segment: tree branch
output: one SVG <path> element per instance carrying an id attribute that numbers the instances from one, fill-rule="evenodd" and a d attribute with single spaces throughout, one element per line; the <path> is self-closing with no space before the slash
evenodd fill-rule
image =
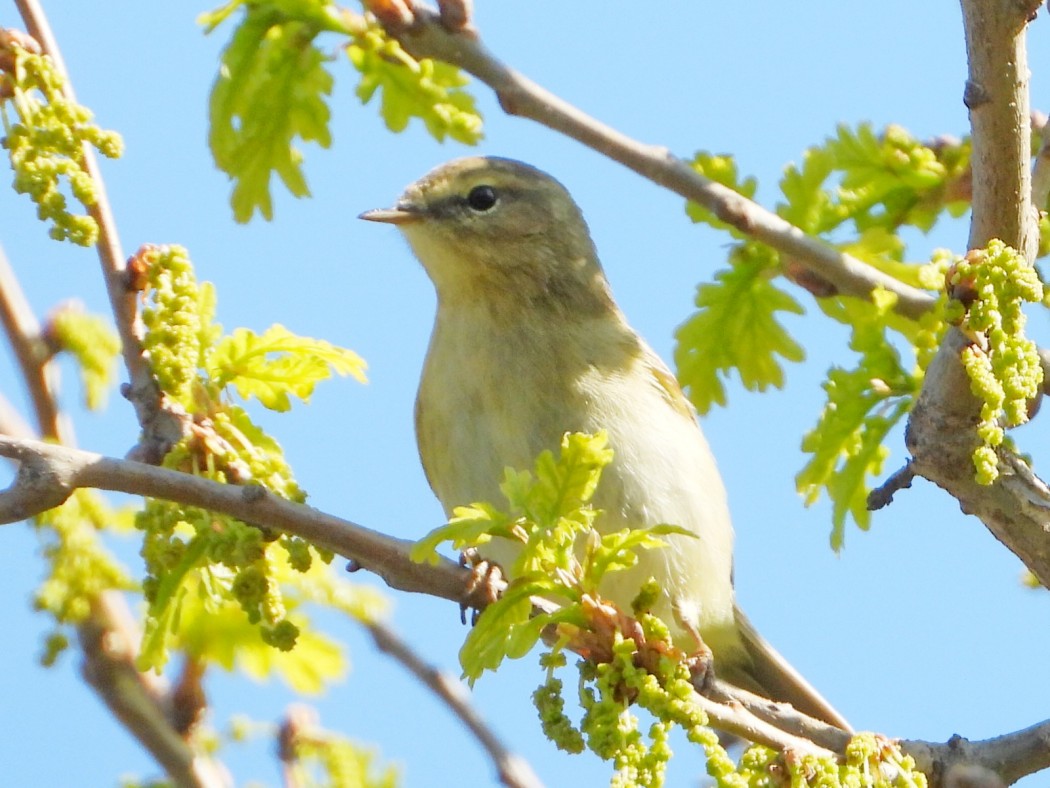
<path id="1" fill-rule="evenodd" d="M 483 602 L 471 594 L 471 571 L 447 559 L 432 567 L 416 563 L 408 556 L 412 542 L 396 539 L 314 509 L 279 498 L 262 487 L 225 485 L 202 478 L 130 460 L 122 460 L 61 446 L 0 436 L 0 455 L 18 460 L 21 464 L 15 483 L 0 495 L 0 524 L 15 522 L 58 505 L 77 487 L 89 487 L 162 499 L 222 512 L 248 523 L 286 531 L 350 559 L 353 563 L 382 577 L 389 586 L 399 590 L 425 593 L 472 606 L 483 606 Z"/>
<path id="2" fill-rule="evenodd" d="M 525 759 L 507 749 L 470 704 L 468 695 L 462 683 L 425 662 L 390 628 L 378 621 L 364 621 L 378 648 L 401 664 L 446 704 L 452 712 L 471 732 L 491 758 L 496 767 L 501 783 L 512 788 L 539 788 L 542 784 Z"/>
<path id="3" fill-rule="evenodd" d="M 917 766 L 927 774 L 947 775 L 960 765 L 975 765 L 989 770 L 1001 778 L 1004 784 L 1009 785 L 1028 775 L 1050 767 L 1050 719 L 1016 732 L 980 741 L 972 742 L 959 736 L 953 736 L 948 742 L 941 744 L 917 741 L 902 741 L 903 749 L 916 760 Z"/>
<path id="4" fill-rule="evenodd" d="M 379 574 L 391 588 L 427 594 L 481 608 L 486 600 L 472 597 L 471 571 L 445 559 L 433 567 L 413 563 L 408 554 L 410 544 L 299 504 L 285 501 L 258 487 L 237 487 L 129 460 L 120 460 L 52 444 L 0 436 L 0 455 L 32 467 L 32 472 L 22 473 L 10 489 L 0 492 L 0 524 L 18 519 L 9 501 L 18 495 L 24 477 L 36 480 L 35 498 L 21 495 L 24 507 L 43 511 L 57 498 L 68 496 L 76 487 L 91 487 L 159 498 L 218 511 L 258 525 L 298 535 L 350 559 L 354 564 Z M 785 704 L 774 703 L 714 678 L 696 698 L 716 727 L 777 749 L 842 752 L 850 734 L 804 716 Z M 1025 775 L 1050 765 L 1050 721 L 1036 728 L 976 744 L 972 761 L 1008 776 L 1026 768 Z M 908 741 L 908 751 L 926 759 L 926 772 L 946 763 L 954 741 L 943 744 Z M 44 494 L 43 479 L 60 491 Z M 1025 766 L 1009 767 L 1012 758 L 1023 758 Z M 964 759 L 954 754 L 952 763 Z"/>
<path id="5" fill-rule="evenodd" d="M 5 397 L 0 394 L 0 435 L 7 435 L 12 437 L 29 438 L 33 436 L 32 430 L 28 424 Z"/>
<path id="6" fill-rule="evenodd" d="M 169 696 L 164 683 L 138 671 L 135 661 L 141 636 L 123 597 L 115 592 L 106 592 L 97 600 L 88 619 L 78 626 L 78 635 L 85 658 L 83 673 L 86 680 L 97 692 L 117 719 L 153 756 L 179 788 L 229 788 L 234 782 L 219 761 L 201 756 L 180 736 L 169 715 L 165 701 Z"/>
<path id="7" fill-rule="evenodd" d="M 92 148 L 85 144 L 82 149 L 83 166 L 94 182 L 96 202 L 87 209 L 98 225 L 99 237 L 96 246 L 107 293 L 121 343 L 123 360 L 131 381 L 124 393 L 134 407 L 143 433 L 137 453 L 147 459 L 159 461 L 171 446 L 184 436 L 185 420 L 161 407 L 162 399 L 142 346 L 143 327 L 138 315 L 135 294 L 129 287 L 124 255 L 97 159 Z M 28 31 L 52 60 L 64 79 L 64 92 L 71 101 L 75 101 L 75 94 L 58 45 L 38 0 L 14 0 Z"/>
<path id="8" fill-rule="evenodd" d="M 0 248 L 0 325 L 9 340 L 23 379 L 28 390 L 39 429 L 41 435 L 63 442 L 73 442 L 72 426 L 68 418 L 60 412 L 57 404 L 58 370 L 50 361 L 51 354 L 42 338 L 39 324 L 23 292 L 2 248 Z"/>
<path id="9" fill-rule="evenodd" d="M 930 294 L 910 286 L 813 237 L 748 198 L 695 172 L 688 164 L 661 147 L 640 143 L 591 117 L 502 63 L 489 52 L 471 31 L 450 32 L 432 11 L 416 6 L 414 22 L 407 26 L 390 26 L 389 31 L 413 57 L 439 59 L 467 71 L 494 90 L 502 108 L 509 114 L 528 118 L 576 140 L 674 192 L 711 210 L 719 219 L 775 249 L 822 280 L 832 284 L 839 293 L 864 298 L 880 287 L 897 294 L 896 312 L 913 319 L 927 312 L 936 301 Z"/>
<path id="10" fill-rule="evenodd" d="M 969 108 L 973 134 L 973 217 L 969 242 L 971 248 L 980 248 L 996 237 L 1033 259 L 1038 239 L 1035 213 L 1031 200 L 1030 119 L 1024 33 L 1030 10 L 1014 0 L 962 0 L 970 72 L 964 99 Z M 969 341 L 958 329 L 950 329 L 926 373 L 923 388 L 909 420 L 905 441 L 913 456 L 913 471 L 937 484 L 959 500 L 962 511 L 977 515 L 1000 541 L 1016 554 L 1043 584 L 1050 588 L 1050 490 L 1022 461 L 1001 451 L 1000 479 L 990 487 L 977 484 L 971 458 L 978 441 L 975 428 L 981 410 L 959 358 Z"/>

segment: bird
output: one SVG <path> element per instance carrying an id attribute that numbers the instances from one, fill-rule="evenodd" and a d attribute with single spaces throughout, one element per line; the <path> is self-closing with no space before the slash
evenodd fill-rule
<path id="1" fill-rule="evenodd" d="M 556 450 L 566 432 L 606 432 L 614 459 L 604 470 L 592 504 L 604 512 L 597 527 L 609 531 L 670 523 L 688 530 L 692 535 L 667 535 L 665 548 L 640 552 L 637 566 L 604 577 L 600 593 L 626 611 L 645 580 L 653 576 L 663 589 L 652 611 L 669 623 L 678 640 L 698 631 L 711 653 L 716 676 L 848 731 L 848 723 L 757 631 L 736 605 L 733 583 L 733 530 L 724 485 L 693 408 L 669 368 L 630 325 L 614 299 L 581 210 L 563 185 L 541 170 L 514 159 L 476 155 L 446 162 L 408 186 L 392 208 L 367 210 L 359 218 L 399 228 L 436 289 L 436 315 L 415 403 L 415 428 L 419 454 L 429 484 L 450 518 L 454 508 L 478 501 L 499 501 L 504 468 L 528 468 L 543 450 Z M 517 545 L 507 540 L 491 540 L 480 553 L 488 561 L 509 565 Z"/>

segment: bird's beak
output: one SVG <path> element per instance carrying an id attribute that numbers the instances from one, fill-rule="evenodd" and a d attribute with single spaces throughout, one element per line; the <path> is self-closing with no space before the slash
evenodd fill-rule
<path id="1" fill-rule="evenodd" d="M 392 208 L 386 209 L 374 209 L 361 213 L 358 218 L 370 221 L 399 225 L 418 221 L 423 218 L 422 213 L 412 205 L 403 203 Z"/>

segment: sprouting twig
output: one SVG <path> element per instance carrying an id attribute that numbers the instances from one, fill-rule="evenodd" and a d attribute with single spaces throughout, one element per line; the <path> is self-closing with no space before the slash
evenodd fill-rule
<path id="1" fill-rule="evenodd" d="M 223 513 L 266 528 L 294 534 L 351 560 L 355 566 L 379 574 L 392 589 L 430 594 L 479 609 L 489 602 L 490 589 L 475 583 L 472 571 L 446 559 L 434 565 L 415 564 L 410 557 L 411 543 L 390 537 L 303 505 L 282 499 L 260 487 L 240 487 L 129 460 L 122 460 L 36 441 L 18 440 L 0 435 L 0 456 L 18 460 L 22 467 L 12 487 L 0 492 L 0 525 L 53 506 L 80 486 L 159 498 Z M 740 691 L 731 698 L 733 709 L 706 699 L 700 700 L 716 725 L 772 747 L 815 747 L 837 752 L 844 732 L 813 720 L 801 726 L 799 712 Z M 534 606 L 549 613 L 550 601 L 535 598 Z M 806 732 L 817 744 L 803 745 L 800 736 Z M 777 730 L 781 714 L 785 721 L 783 730 Z M 723 688 L 721 697 L 729 697 L 730 690 Z M 717 679 L 710 686 L 720 687 Z"/>
<path id="2" fill-rule="evenodd" d="M 168 448 L 182 437 L 186 424 L 181 418 L 161 407 L 161 396 L 142 348 L 142 327 L 136 307 L 135 294 L 128 288 L 125 259 L 97 160 L 90 145 L 83 145 L 83 166 L 94 182 L 96 202 L 88 207 L 89 214 L 97 223 L 99 231 L 96 247 L 110 304 L 121 341 L 122 355 L 130 382 L 125 391 L 135 410 L 143 435 L 138 455 L 158 461 L 164 456 Z M 37 0 L 14 0 L 29 33 L 36 39 L 64 79 L 64 91 L 69 101 L 75 101 L 75 94 L 58 45 L 42 8 Z"/>
<path id="3" fill-rule="evenodd" d="M 83 674 L 118 720 L 142 743 L 179 788 L 231 788 L 232 780 L 219 761 L 199 754 L 181 737 L 166 708 L 167 690 L 165 683 L 138 671 L 134 663 L 141 635 L 123 596 L 116 592 L 106 592 L 96 601 L 90 617 L 77 628 L 84 657 Z"/>
<path id="4" fill-rule="evenodd" d="M 973 207 L 969 248 L 983 248 L 995 237 L 1033 260 L 1039 237 L 1032 202 L 1029 93 L 1029 73 L 1026 54 L 1026 19 L 1039 4 L 1033 0 L 963 0 L 962 7 L 969 68 L 964 100 L 968 106 L 973 135 Z M 910 415 L 906 436 L 914 472 L 936 483 L 959 501 L 963 510 L 979 517 L 1000 542 L 1013 551 L 1040 582 L 1050 587 L 1050 546 L 1046 538 L 1046 525 L 1050 517 L 1050 490 L 1029 469 L 1016 462 L 1006 450 L 1000 452 L 1000 478 L 991 486 L 977 483 L 971 457 L 978 443 L 974 428 L 981 410 L 959 358 L 971 342 L 957 329 L 949 329 L 925 374 L 923 388 Z"/>

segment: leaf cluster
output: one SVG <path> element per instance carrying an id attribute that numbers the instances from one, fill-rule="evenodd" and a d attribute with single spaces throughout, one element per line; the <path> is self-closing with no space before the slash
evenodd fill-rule
<path id="1" fill-rule="evenodd" d="M 116 374 L 116 358 L 120 351 L 120 342 L 114 331 L 104 319 L 96 315 L 85 314 L 78 308 L 67 306 L 53 314 L 45 331 L 48 341 L 58 350 L 68 352 L 76 359 L 84 393 L 86 407 L 91 410 L 98 410 L 104 407 L 108 391 L 113 385 Z"/>
<path id="2" fill-rule="evenodd" d="M 472 683 L 486 670 L 495 670 L 504 659 L 525 656 L 534 646 L 546 627 L 559 625 L 576 632 L 593 629 L 594 600 L 600 600 L 599 585 L 606 574 L 635 566 L 639 549 L 659 549 L 667 543 L 659 537 L 671 533 L 688 534 L 683 529 L 667 525 L 602 534 L 594 525 L 601 512 L 589 505 L 604 467 L 612 460 L 612 450 L 607 447 L 607 434 L 603 431 L 596 434 L 567 433 L 562 440 L 559 457 L 546 450 L 536 459 L 533 471 L 506 469 L 501 489 L 509 507 L 504 511 L 484 501 L 456 508 L 451 522 L 430 532 L 413 547 L 412 556 L 415 561 L 437 561 L 437 546 L 448 541 L 456 551 L 481 548 L 496 538 L 513 542 L 518 550 L 512 564 L 503 567 L 511 579 L 501 598 L 485 608 L 460 651 L 460 660 L 466 678 Z M 533 616 L 533 597 L 548 599 L 560 605 L 554 610 Z"/>
<path id="3" fill-rule="evenodd" d="M 841 547 L 847 516 L 866 529 L 870 519 L 865 504 L 872 477 L 880 472 L 888 450 L 883 445 L 888 432 L 911 408 L 925 368 L 944 329 L 944 300 L 918 322 L 895 316 L 890 293 L 877 290 L 868 302 L 839 295 L 830 283 L 821 280 L 775 250 L 753 240 L 700 205 L 689 203 L 686 210 L 691 219 L 728 233 L 736 240 L 729 253 L 729 267 L 716 273 L 713 281 L 698 286 L 695 313 L 678 329 L 675 355 L 683 387 L 700 412 L 727 401 L 725 381 L 734 372 L 749 391 L 784 386 L 784 362 L 802 362 L 805 353 L 781 321 L 781 314 L 804 314 L 804 309 L 783 285 L 797 284 L 816 296 L 821 310 L 848 329 L 856 366 L 831 368 L 824 386 L 828 399 L 817 426 L 803 439 L 803 451 L 811 455 L 795 481 L 808 504 L 827 493 L 833 504 L 832 544 Z M 910 286 L 939 291 L 943 288 L 944 262 L 907 263 L 900 231 L 907 227 L 926 232 L 943 216 L 958 217 L 968 208 L 969 141 L 943 139 L 924 145 L 897 125 L 876 133 L 869 124 L 838 128 L 836 136 L 806 151 L 800 165 L 788 165 L 779 184 L 782 200 L 775 208 L 781 218 Z M 740 176 L 732 157 L 699 153 L 692 164 L 699 173 L 750 198 L 757 192 L 757 180 Z"/>
<path id="4" fill-rule="evenodd" d="M 104 545 L 101 536 L 103 532 L 128 532 L 132 529 L 133 514 L 131 509 L 114 509 L 94 490 L 78 489 L 60 506 L 45 512 L 34 519 L 34 525 L 43 543 L 42 554 L 49 567 L 47 576 L 35 593 L 33 602 L 35 609 L 48 612 L 54 621 L 54 627 L 46 638 L 42 664 L 51 665 L 68 644 L 65 629 L 86 620 L 104 592 L 115 590 L 131 591 L 139 589 L 130 573 Z"/>
<path id="5" fill-rule="evenodd" d="M 429 59 L 418 60 L 410 55 L 375 22 L 370 22 L 365 30 L 357 34 L 347 49 L 348 58 L 361 75 L 356 94 L 364 105 L 379 93 L 380 97 L 380 113 L 388 129 L 396 133 L 403 131 L 413 117 L 421 119 L 429 133 L 440 142 L 449 137 L 464 144 L 475 145 L 481 137 L 482 122 L 472 95 L 460 89 L 469 82 L 459 69 L 446 63 Z"/>
<path id="6" fill-rule="evenodd" d="M 461 89 L 467 80 L 457 68 L 436 61 L 411 58 L 373 19 L 354 15 L 328 0 L 235 0 L 199 18 L 209 33 L 240 10 L 244 11 L 223 53 L 222 65 L 211 92 L 209 143 L 217 166 L 234 181 L 231 203 L 236 221 L 247 222 L 257 210 L 267 220 L 274 216 L 270 180 L 275 173 L 288 190 L 297 197 L 310 195 L 296 142 L 315 142 L 325 149 L 331 145 L 329 97 L 335 84 L 328 57 L 317 42 L 322 33 L 334 34 L 344 41 L 349 61 L 360 74 L 357 95 L 363 104 L 380 95 L 380 113 L 389 129 L 400 133 L 413 117 L 420 118 L 431 135 L 439 141 L 449 137 L 466 144 L 475 144 L 481 136 L 481 119 L 475 108 L 473 97 Z"/>
<path id="7" fill-rule="evenodd" d="M 376 607 L 374 601 L 350 605 L 351 589 L 323 588 L 316 574 L 332 556 L 320 553 L 298 538 L 274 534 L 230 517 L 150 498 L 135 521 L 144 534 L 143 553 L 148 568 L 144 591 L 149 607 L 140 662 L 145 667 L 161 668 L 172 640 L 195 655 L 231 668 L 234 655 L 255 665 L 257 674 L 275 669 L 296 686 L 310 686 L 341 671 L 342 658 L 338 648 L 319 636 L 301 634 L 306 618 L 298 609 L 303 601 L 340 602 L 348 612 Z M 170 450 L 163 465 L 223 482 L 261 485 L 288 500 L 305 500 L 277 443 L 254 423 L 244 408 L 230 401 L 231 390 L 274 410 L 288 410 L 293 397 L 307 402 L 316 383 L 338 373 L 363 379 L 364 364 L 356 354 L 322 341 L 297 336 L 277 325 L 258 335 L 244 328 L 226 336 L 214 319 L 215 295 L 209 284 L 198 285 L 186 250 L 177 246 L 144 246 L 129 262 L 144 287 L 143 321 L 147 328 L 143 341 L 161 392 L 185 411 L 192 424 L 187 436 Z M 264 643 L 286 653 L 299 643 L 296 656 L 280 661 Z"/>

